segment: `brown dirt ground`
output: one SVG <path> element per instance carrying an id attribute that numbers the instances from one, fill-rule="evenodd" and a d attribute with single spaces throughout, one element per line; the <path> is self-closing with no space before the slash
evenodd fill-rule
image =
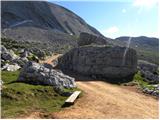
<path id="1" fill-rule="evenodd" d="M 89 118 L 100 119 L 109 119 L 113 118 L 126 119 L 133 119 L 135 118 L 140 119 L 147 118 L 158 119 L 158 100 L 155 99 L 151 97 L 138 93 L 137 92 L 125 89 L 117 85 L 113 85 L 102 81 L 96 81 L 80 82 L 81 81 L 77 82 L 78 87 L 84 91 L 84 93 L 82 97 L 78 99 L 74 105 L 63 110 L 59 112 L 53 113 L 54 118 L 65 118 L 69 119 L 73 118 L 77 118 L 81 119 L 81 118 L 85 119 Z"/>
<path id="2" fill-rule="evenodd" d="M 43 61 L 40 61 L 40 63 L 45 63 L 52 64 L 52 61 L 56 59 L 62 55 L 63 54 L 53 54 L 52 56 Z"/>

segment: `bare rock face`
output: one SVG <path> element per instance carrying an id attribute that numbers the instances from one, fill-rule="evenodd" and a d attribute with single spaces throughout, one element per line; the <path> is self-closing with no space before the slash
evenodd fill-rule
<path id="1" fill-rule="evenodd" d="M 6 60 L 12 60 L 18 58 L 18 56 L 11 50 L 7 50 L 4 45 L 3 47 L 2 45 L 1 50 L 1 59 Z"/>
<path id="2" fill-rule="evenodd" d="M 68 88 L 72 88 L 76 87 L 76 82 L 75 84 L 74 78 L 70 77 L 66 75 L 61 72 L 54 69 L 53 69 L 52 65 L 48 64 L 41 64 L 34 62 L 28 62 L 28 64 L 27 62 L 21 71 L 20 75 L 19 76 L 18 81 L 32 84 L 43 85 L 50 85 L 54 87 L 55 88 L 59 88 L 63 87 Z"/>
<path id="3" fill-rule="evenodd" d="M 107 44 L 107 41 L 103 38 L 101 37 L 103 36 L 98 36 L 83 32 L 80 34 L 80 36 L 78 41 L 78 45 L 81 46 L 92 44 L 103 45 Z"/>
<path id="4" fill-rule="evenodd" d="M 148 71 L 153 72 L 157 71 L 158 67 L 158 65 L 151 63 L 147 61 L 142 60 L 138 60 L 138 64 L 139 68 L 145 71 Z"/>
<path id="5" fill-rule="evenodd" d="M 145 81 L 151 84 L 158 84 L 159 82 L 158 67 L 158 65 L 151 63 L 147 61 L 142 60 L 138 60 L 138 66 L 141 73 L 144 78 L 144 82 Z"/>
<path id="6" fill-rule="evenodd" d="M 89 25 L 81 18 L 77 15 L 75 14 L 71 11 L 61 6 L 45 1 L 3 1 L 1 2 L 2 6 L 2 17 L 3 15 L 2 24 L 2 29 L 5 28 L 12 28 L 16 26 L 34 26 L 39 28 L 48 29 L 54 29 L 61 32 L 73 35 L 78 35 L 81 33 L 80 32 L 84 31 L 89 33 L 101 35 L 97 30 Z M 31 39 L 29 36 L 28 39 Z"/>
<path id="7" fill-rule="evenodd" d="M 104 78 L 110 82 L 116 83 L 121 82 L 123 82 L 131 80 L 131 79 L 137 70 L 137 56 L 136 51 L 132 49 L 128 49 L 124 58 L 124 51 L 127 49 L 124 47 L 118 47 L 96 46 L 82 46 L 84 47 L 75 48 L 71 50 L 67 53 L 58 59 L 58 67 L 63 71 L 72 71 L 81 74 L 90 76 L 94 76 L 96 78 Z"/>

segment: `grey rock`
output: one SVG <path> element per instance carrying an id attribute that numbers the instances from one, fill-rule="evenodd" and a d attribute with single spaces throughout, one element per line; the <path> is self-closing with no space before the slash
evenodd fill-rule
<path id="1" fill-rule="evenodd" d="M 12 51 L 14 50 L 8 50 L 4 47 L 2 47 L 1 57 L 2 59 L 11 61 L 12 60 L 18 58 L 18 56 Z"/>
<path id="2" fill-rule="evenodd" d="M 143 90 L 142 91 L 147 94 L 155 96 L 157 96 L 158 98 L 159 94 L 159 84 L 154 84 L 156 85 L 148 85 L 147 87 L 143 88 Z M 151 90 L 149 87 L 149 86 L 153 88 Z"/>
<path id="3" fill-rule="evenodd" d="M 11 65 L 7 64 L 3 66 L 2 70 L 12 71 L 16 71 L 21 68 L 18 64 L 15 64 Z"/>
<path id="4" fill-rule="evenodd" d="M 9 53 L 5 53 L 1 55 L 1 58 L 5 60 L 13 60 L 13 56 Z"/>
<path id="5" fill-rule="evenodd" d="M 6 64 L 5 60 L 1 59 L 1 68 Z"/>
<path id="6" fill-rule="evenodd" d="M 28 51 L 24 51 L 20 56 L 21 57 L 28 57 L 29 54 Z"/>
<path id="7" fill-rule="evenodd" d="M 43 59 L 44 59 L 46 55 L 44 51 L 40 49 L 36 48 L 33 48 L 35 49 L 32 49 L 34 56 L 35 54 L 38 58 Z"/>
<path id="8" fill-rule="evenodd" d="M 141 60 L 139 60 L 138 63 L 139 69 L 141 73 L 144 78 L 145 81 L 151 84 L 155 84 L 159 83 L 159 76 L 157 72 L 158 68 L 158 65 L 145 61 Z"/>
<path id="9" fill-rule="evenodd" d="M 147 61 L 142 60 L 138 60 L 138 65 L 140 68 L 141 69 L 145 71 L 148 71 L 153 72 L 157 71 L 158 67 L 158 65 L 151 63 Z"/>
<path id="10" fill-rule="evenodd" d="M 150 72 L 151 71 L 146 71 L 142 70 L 140 71 L 142 75 L 143 76 L 145 81 L 151 84 L 155 84 L 159 83 L 159 76 Z"/>
<path id="11" fill-rule="evenodd" d="M 128 49 L 127 54 L 126 52 L 126 56 L 124 59 L 124 51 L 127 49 L 124 47 L 114 47 L 96 46 L 82 46 L 84 47 L 75 48 L 71 50 L 67 53 L 58 59 L 58 66 L 63 72 L 68 71 L 72 71 L 81 74 L 91 76 L 95 75 L 94 76 L 97 78 L 104 78 L 109 81 L 112 82 L 121 82 L 131 80 L 131 79 L 137 70 L 137 56 L 136 51 L 132 49 Z M 123 62 L 125 58 L 125 63 L 123 63 Z M 109 80 L 110 78 L 111 80 L 111 81 Z"/>
<path id="12" fill-rule="evenodd" d="M 21 59 L 21 60 L 25 62 L 25 63 L 29 61 L 27 57 L 23 57 L 19 59 Z"/>
<path id="13" fill-rule="evenodd" d="M 4 47 L 6 46 L 1 45 L 1 53 L 7 53 L 9 51 Z"/>
<path id="14" fill-rule="evenodd" d="M 54 70 L 52 66 L 48 64 L 39 64 L 35 62 L 28 62 L 28 64 L 27 62 L 21 71 L 20 75 L 18 79 L 18 81 L 24 82 L 32 84 L 47 85 L 53 85 L 51 86 L 56 87 L 61 88 L 59 87 L 71 88 L 76 87 L 76 82 L 75 84 L 74 78 L 68 76 L 63 74 L 64 73 Z"/>
<path id="15" fill-rule="evenodd" d="M 18 54 L 19 52 L 20 54 L 24 53 L 25 50 L 21 48 L 18 48 L 17 52 L 18 50 Z"/>
<path id="16" fill-rule="evenodd" d="M 98 36 L 87 33 L 82 32 L 80 35 L 78 42 L 78 45 L 81 46 L 88 45 L 92 44 L 103 45 L 107 44 L 107 41 L 103 38 L 101 37 L 103 36 Z"/>
<path id="17" fill-rule="evenodd" d="M 26 57 L 22 57 L 24 58 L 18 58 L 11 61 L 12 63 L 16 63 L 22 67 L 29 61 Z"/>
<path id="18" fill-rule="evenodd" d="M 14 59 L 15 59 L 20 57 L 16 55 L 12 49 L 10 50 L 9 51 L 9 52 L 13 58 Z"/>
<path id="19" fill-rule="evenodd" d="M 33 54 L 32 53 L 28 51 L 28 56 L 32 56 Z"/>

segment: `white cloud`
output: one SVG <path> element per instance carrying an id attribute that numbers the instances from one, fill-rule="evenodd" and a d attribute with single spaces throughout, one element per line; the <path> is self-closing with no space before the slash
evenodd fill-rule
<path id="1" fill-rule="evenodd" d="M 122 9 L 122 13 L 126 13 L 126 9 Z"/>
<path id="2" fill-rule="evenodd" d="M 158 0 L 134 0 L 133 5 L 133 6 L 137 7 L 150 8 L 151 8 L 157 4 L 158 4 Z"/>
<path id="3" fill-rule="evenodd" d="M 104 36 L 109 37 L 114 37 L 115 34 L 119 32 L 119 28 L 115 26 L 113 26 L 106 29 L 102 30 L 101 31 L 101 32 Z"/>
<path id="4" fill-rule="evenodd" d="M 119 28 L 115 26 L 112 26 L 112 27 L 105 29 L 107 30 L 102 30 L 103 33 L 107 33 L 110 34 L 115 33 L 119 31 Z"/>

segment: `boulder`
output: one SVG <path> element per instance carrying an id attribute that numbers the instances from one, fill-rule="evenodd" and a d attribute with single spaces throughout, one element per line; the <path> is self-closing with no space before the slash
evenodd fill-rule
<path id="1" fill-rule="evenodd" d="M 1 59 L 1 68 L 6 64 L 5 60 Z"/>
<path id="2" fill-rule="evenodd" d="M 1 45 L 1 53 L 7 53 L 9 51 L 4 47 L 6 46 Z"/>
<path id="3" fill-rule="evenodd" d="M 24 53 L 25 49 L 19 48 L 18 47 L 17 52 L 21 54 Z"/>
<path id="4" fill-rule="evenodd" d="M 18 58 L 11 61 L 12 63 L 16 63 L 22 67 L 29 61 L 26 57 L 22 57 L 24 58 Z"/>
<path id="5" fill-rule="evenodd" d="M 29 54 L 28 51 L 23 51 L 25 52 L 21 53 L 20 57 L 28 57 Z"/>
<path id="6" fill-rule="evenodd" d="M 80 35 L 78 42 L 78 45 L 81 46 L 92 44 L 103 45 L 107 44 L 106 40 L 100 36 L 96 36 L 91 34 L 82 32 Z"/>
<path id="7" fill-rule="evenodd" d="M 54 69 L 53 70 L 53 66 L 49 64 L 41 64 L 34 62 L 28 61 L 30 62 L 27 62 L 21 71 L 19 76 L 18 81 L 32 84 L 43 85 L 49 85 L 60 88 L 60 87 L 64 86 L 62 87 L 68 88 L 72 88 L 76 87 L 76 82 L 75 84 L 74 78 L 68 76 L 63 74 L 63 73 L 58 71 Z"/>
<path id="8" fill-rule="evenodd" d="M 7 53 L 3 53 L 1 56 L 1 58 L 5 60 L 9 60 L 9 61 L 14 59 L 14 58 L 9 52 Z"/>
<path id="9" fill-rule="evenodd" d="M 14 59 L 18 58 L 20 57 L 16 55 L 12 49 L 10 49 L 9 52 L 13 58 Z"/>
<path id="10" fill-rule="evenodd" d="M 90 76 L 94 76 L 94 78 L 104 78 L 110 82 L 116 83 L 123 82 L 130 80 L 131 80 L 137 70 L 137 55 L 135 50 L 129 48 L 128 51 L 125 47 L 121 47 L 115 46 L 117 47 L 97 46 L 82 46 L 84 47 L 75 48 L 71 50 L 67 53 L 62 56 L 63 57 L 58 58 L 58 63 L 57 67 L 61 69 L 64 72 L 68 71 L 72 71 L 76 73 L 85 75 Z M 124 53 L 126 49 L 127 50 L 126 54 L 124 57 Z"/>
<path id="11" fill-rule="evenodd" d="M 4 48 L 2 48 L 1 51 L 1 57 L 2 59 L 11 61 L 12 60 L 18 58 L 18 56 L 12 51 L 14 50 L 8 50 Z"/>

